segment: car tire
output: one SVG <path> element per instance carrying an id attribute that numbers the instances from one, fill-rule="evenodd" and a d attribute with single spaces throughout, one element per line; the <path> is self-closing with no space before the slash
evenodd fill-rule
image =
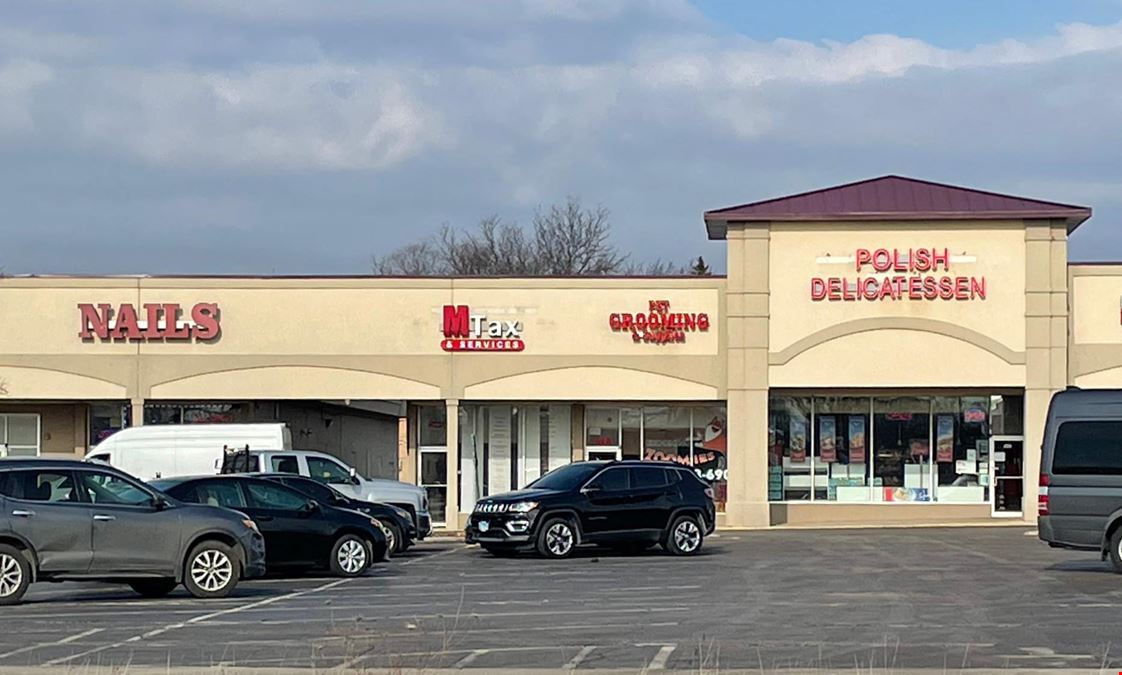
<path id="1" fill-rule="evenodd" d="M 346 577 L 358 577 L 371 567 L 373 556 L 370 545 L 362 538 L 353 534 L 344 534 L 337 539 L 331 551 L 330 565 L 331 571 L 335 576 Z"/>
<path id="2" fill-rule="evenodd" d="M 396 524 L 384 523 L 389 534 L 391 541 L 387 542 L 388 556 L 397 555 L 405 551 L 405 544 L 404 537 L 401 530 Z"/>
<path id="3" fill-rule="evenodd" d="M 183 582 L 186 589 L 196 598 L 213 599 L 228 597 L 237 585 L 240 574 L 240 564 L 233 548 L 217 540 L 207 540 L 196 545 L 187 557 L 184 567 Z"/>
<path id="4" fill-rule="evenodd" d="M 1114 530 L 1110 538 L 1108 555 L 1115 572 L 1122 574 L 1122 525 Z"/>
<path id="5" fill-rule="evenodd" d="M 662 547 L 672 555 L 681 556 L 695 555 L 701 549 L 704 537 L 704 531 L 697 517 L 690 515 L 680 515 L 673 519 L 661 543 Z"/>
<path id="6" fill-rule="evenodd" d="M 484 545 L 481 547 L 494 557 L 503 558 L 511 558 L 516 557 L 518 553 L 517 549 L 502 546 Z"/>
<path id="7" fill-rule="evenodd" d="M 538 552 L 545 557 L 557 559 L 568 557 L 579 543 L 578 536 L 575 525 L 569 519 L 561 517 L 555 517 L 546 520 L 539 531 L 537 545 Z"/>
<path id="8" fill-rule="evenodd" d="M 173 577 L 165 579 L 140 579 L 129 582 L 128 585 L 138 594 L 146 598 L 161 598 L 166 596 L 172 592 L 178 584 Z"/>
<path id="9" fill-rule="evenodd" d="M 31 566 L 27 558 L 22 551 L 8 544 L 0 544 L 0 605 L 14 605 L 20 603 L 30 584 L 32 573 Z"/>

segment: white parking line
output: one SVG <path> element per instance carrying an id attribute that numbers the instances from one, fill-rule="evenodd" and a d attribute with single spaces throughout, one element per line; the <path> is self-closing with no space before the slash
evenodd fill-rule
<path id="1" fill-rule="evenodd" d="M 453 667 L 456 668 L 465 668 L 475 661 L 480 656 L 486 654 L 491 650 L 488 649 L 477 649 L 458 661 Z"/>
<path id="2" fill-rule="evenodd" d="M 252 610 L 278 602 L 328 590 L 363 577 L 354 577 L 334 581 L 308 589 L 271 597 L 252 603 L 205 614 L 180 622 L 172 623 L 150 631 L 130 637 L 124 640 L 90 649 L 65 657 L 58 658 L 45 662 L 42 666 L 55 666 L 98 653 L 150 638 L 170 631 L 179 629 L 218 617 Z M 397 566 L 405 566 L 417 561 L 430 559 L 463 550 L 467 547 L 447 549 L 438 553 L 401 562 Z"/>
<path id="3" fill-rule="evenodd" d="M 658 670 L 664 670 L 668 660 L 679 645 L 675 644 L 663 644 L 647 666 L 647 671 Z"/>
<path id="4" fill-rule="evenodd" d="M 52 642 L 44 642 L 31 645 L 0 654 L 0 659 L 24 653 L 45 647 L 51 647 L 70 643 L 103 631 L 104 629 L 100 628 L 92 629 Z"/>
<path id="5" fill-rule="evenodd" d="M 564 665 L 562 669 L 568 671 L 575 670 L 596 648 L 596 646 L 590 645 L 582 647 L 580 651 L 568 662 Z"/>

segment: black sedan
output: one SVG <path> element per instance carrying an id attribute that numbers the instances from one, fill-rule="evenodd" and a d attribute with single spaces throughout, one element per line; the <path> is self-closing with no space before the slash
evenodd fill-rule
<path id="1" fill-rule="evenodd" d="M 324 483 L 312 478 L 289 473 L 261 473 L 252 475 L 278 482 L 301 492 L 320 503 L 361 512 L 377 519 L 385 526 L 391 554 L 397 554 L 406 550 L 414 544 L 417 531 L 411 515 L 408 511 L 395 506 L 373 502 L 361 501 L 345 495 Z"/>
<path id="2" fill-rule="evenodd" d="M 182 502 L 214 505 L 230 508 L 246 514 L 256 522 L 265 540 L 265 561 L 267 570 L 328 568 L 336 576 L 351 577 L 361 575 L 374 561 L 386 558 L 388 546 L 380 521 L 358 512 L 320 503 L 293 489 L 269 480 L 249 476 L 221 475 L 213 476 L 161 479 L 150 482 L 152 486 Z"/>

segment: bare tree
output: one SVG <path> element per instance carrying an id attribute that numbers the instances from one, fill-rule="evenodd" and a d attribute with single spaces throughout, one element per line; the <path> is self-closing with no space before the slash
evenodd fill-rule
<path id="1" fill-rule="evenodd" d="M 535 214 L 533 227 L 537 254 L 544 274 L 555 275 L 592 276 L 618 273 L 628 259 L 610 242 L 610 227 L 607 210 L 602 206 L 586 210 L 577 199 L 570 196 L 563 205 L 553 205 L 546 211 L 539 211 Z"/>
<path id="2" fill-rule="evenodd" d="M 372 259 L 375 274 L 419 276 L 537 276 L 598 276 L 618 274 L 664 276 L 688 274 L 688 267 L 658 260 L 648 263 L 630 261 L 611 241 L 609 215 L 605 207 L 585 208 L 577 198 L 569 197 L 565 203 L 536 211 L 530 232 L 514 223 L 504 221 L 496 215 L 483 219 L 472 229 L 458 229 L 446 224 L 436 235 Z"/>

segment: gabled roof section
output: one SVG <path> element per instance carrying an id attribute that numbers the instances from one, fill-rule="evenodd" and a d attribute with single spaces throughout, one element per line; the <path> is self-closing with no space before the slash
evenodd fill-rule
<path id="1" fill-rule="evenodd" d="M 1008 195 L 894 175 L 888 175 L 852 183 L 730 207 L 707 211 L 704 216 L 710 239 L 724 239 L 728 222 L 752 222 L 926 220 L 978 220 L 1065 219 L 1069 233 L 1091 216 L 1091 208 Z"/>

